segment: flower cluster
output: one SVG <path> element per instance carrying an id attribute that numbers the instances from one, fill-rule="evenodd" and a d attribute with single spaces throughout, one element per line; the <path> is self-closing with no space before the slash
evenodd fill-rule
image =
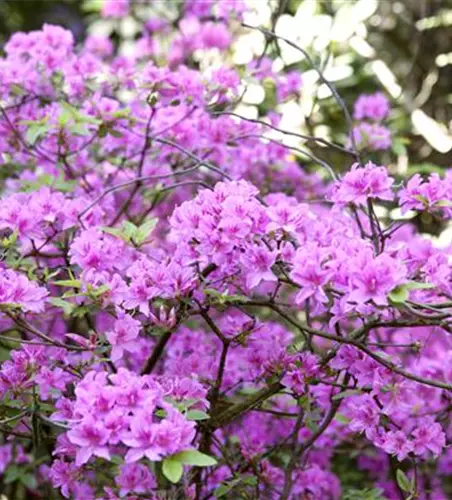
<path id="1" fill-rule="evenodd" d="M 452 198 L 451 194 L 452 180 L 452 175 L 448 172 L 443 180 L 438 174 L 432 174 L 427 180 L 423 180 L 419 174 L 415 174 L 407 183 L 406 187 L 400 191 L 400 204 L 403 214 L 410 210 L 439 212 L 444 218 L 452 218 Z"/>
<path id="2" fill-rule="evenodd" d="M 350 145 L 356 144 L 361 149 L 368 149 L 372 151 L 387 150 L 392 146 L 391 131 L 385 126 L 380 123 L 387 118 L 390 112 L 390 104 L 387 98 L 380 92 L 377 93 L 369 95 L 360 95 L 356 101 L 355 100 L 353 118 L 359 122 L 353 127 L 352 136 L 349 142 Z"/>
<path id="3" fill-rule="evenodd" d="M 0 64 L 0 156 L 4 169 L 0 207 L 1 254 L 0 277 L 0 470 L 6 494 L 24 490 L 31 497 L 56 490 L 74 500 L 107 500 L 182 496 L 189 499 L 206 498 L 330 499 L 349 498 L 351 482 L 363 499 L 368 488 L 379 488 L 387 500 L 400 499 L 400 489 L 413 497 L 426 498 L 431 487 L 440 499 L 448 496 L 446 475 L 451 473 L 450 427 L 452 282 L 450 250 L 423 236 L 411 219 L 395 220 L 392 214 L 413 210 L 451 218 L 451 173 L 397 182 L 377 155 L 363 165 L 354 146 L 374 154 L 391 146 L 390 132 L 382 123 L 389 115 L 389 103 L 381 93 L 357 98 L 353 117 L 357 122 L 348 149 L 319 137 L 312 140 L 351 156 L 346 171 L 309 154 L 311 162 L 294 155 L 304 150 L 287 145 L 266 131 L 279 132 L 280 106 L 302 94 L 302 76 L 293 67 L 280 70 L 267 51 L 239 68 L 230 63 L 236 36 L 248 29 L 240 24 L 247 9 L 241 0 L 184 1 L 163 9 L 161 2 L 105 0 L 100 13 L 107 27 L 128 16 L 141 28 L 130 57 L 105 36 L 91 35 L 77 48 L 71 33 L 57 25 L 11 36 Z M 258 118 L 249 119 L 239 113 L 248 81 L 262 87 L 266 97 Z"/>

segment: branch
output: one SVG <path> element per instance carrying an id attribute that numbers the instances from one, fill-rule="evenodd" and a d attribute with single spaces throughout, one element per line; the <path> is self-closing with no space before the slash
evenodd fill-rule
<path id="1" fill-rule="evenodd" d="M 329 89 L 343 112 L 346 120 L 349 133 L 353 146 L 353 150 L 352 152 L 356 160 L 361 163 L 359 154 L 357 150 L 355 138 L 351 132 L 353 127 L 352 119 L 345 103 L 335 88 L 325 77 L 323 73 L 314 62 L 308 52 L 292 41 L 269 30 L 258 26 L 252 26 L 242 22 L 243 27 L 259 31 L 267 37 L 270 37 L 274 39 L 283 41 L 296 50 L 302 53 L 312 67 L 317 73 L 320 79 Z"/>

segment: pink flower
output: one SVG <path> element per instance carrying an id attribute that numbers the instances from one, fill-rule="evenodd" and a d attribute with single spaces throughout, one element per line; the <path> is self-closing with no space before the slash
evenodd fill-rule
<path id="1" fill-rule="evenodd" d="M 121 18 L 127 15 L 129 10 L 129 0 L 104 0 L 102 7 L 102 16 L 105 17 Z"/>
<path id="2" fill-rule="evenodd" d="M 364 206 L 369 198 L 373 199 L 392 200 L 394 196 L 391 190 L 394 180 L 388 176 L 387 170 L 381 166 L 377 166 L 369 161 L 364 167 L 360 167 L 358 163 L 354 164 L 349 172 L 346 173 L 341 181 L 335 184 L 331 199 L 336 203 L 340 204 L 355 203 Z"/>
<path id="3" fill-rule="evenodd" d="M 404 460 L 413 450 L 413 444 L 409 440 L 405 433 L 401 431 L 390 431 L 383 435 L 383 441 L 381 445 L 382 449 L 387 453 L 391 455 L 395 455 L 399 461 Z"/>
<path id="4" fill-rule="evenodd" d="M 428 179 L 424 180 L 419 174 L 415 174 L 408 182 L 406 187 L 400 190 L 399 196 L 402 214 L 409 210 L 417 210 L 421 211 L 428 210 L 434 210 L 448 217 L 452 217 L 452 197 L 451 193 L 452 187 L 452 176 L 448 173 L 443 180 L 438 174 L 432 174 Z"/>
<path id="5" fill-rule="evenodd" d="M 349 424 L 349 428 L 353 431 L 360 432 L 364 432 L 369 439 L 379 422 L 380 416 L 380 411 L 376 403 L 372 397 L 368 395 L 361 395 L 363 396 L 354 397 L 352 402 L 350 404 L 350 416 L 352 420 Z"/>
<path id="6" fill-rule="evenodd" d="M 247 252 L 242 257 L 241 262 L 245 269 L 246 279 L 246 285 L 249 290 L 255 288 L 263 281 L 268 281 L 272 282 L 277 281 L 277 278 L 271 269 L 275 262 L 278 254 L 278 251 L 271 251 L 263 246 L 253 246 L 248 248 Z"/>
<path id="7" fill-rule="evenodd" d="M 376 121 L 382 121 L 389 115 L 390 109 L 390 104 L 387 98 L 380 92 L 369 95 L 365 95 L 363 94 L 359 96 L 354 105 L 354 112 L 353 117 L 357 120 L 369 119 Z"/>
<path id="8" fill-rule="evenodd" d="M 10 444 L 5 444 L 0 446 L 0 471 L 1 475 L 5 471 L 12 459 L 12 445 Z"/>
<path id="9" fill-rule="evenodd" d="M 67 462 L 58 459 L 54 461 L 50 469 L 49 474 L 49 478 L 53 486 L 61 489 L 61 492 L 65 498 L 69 498 L 74 487 L 79 469 L 75 464 Z"/>
<path id="10" fill-rule="evenodd" d="M 141 327 L 140 322 L 134 319 L 129 315 L 124 314 L 115 321 L 113 330 L 106 333 L 107 339 L 112 346 L 111 357 L 112 361 L 117 361 L 122 358 L 124 352 L 128 352 L 132 353 L 137 351 L 139 349 L 139 345 L 137 341 Z"/>
<path id="11" fill-rule="evenodd" d="M 291 389 L 297 394 L 301 394 L 305 392 L 309 378 L 314 377 L 319 373 L 318 360 L 317 356 L 309 353 L 304 353 L 299 356 L 299 363 L 292 364 L 287 372 L 281 380 L 282 384 Z"/>
<path id="12" fill-rule="evenodd" d="M 386 127 L 377 123 L 372 123 L 362 122 L 352 128 L 352 136 L 358 149 L 367 149 L 370 151 L 375 151 L 386 150 L 390 148 L 392 143 L 391 135 L 391 131 Z M 348 148 L 354 145 L 350 137 L 347 144 Z"/>
<path id="13" fill-rule="evenodd" d="M 145 493 L 155 487 L 156 487 L 156 482 L 154 477 L 148 467 L 142 464 L 130 463 L 120 465 L 119 474 L 115 479 L 116 484 L 120 487 L 120 495 L 124 496 L 131 492 L 139 494 Z"/>
<path id="14" fill-rule="evenodd" d="M 328 302 L 328 298 L 325 292 L 324 288 L 333 276 L 333 272 L 326 267 L 327 254 L 315 244 L 310 244 L 299 248 L 297 251 L 293 260 L 293 267 L 290 276 L 301 288 L 296 297 L 296 303 L 301 304 L 307 299 L 311 297 L 322 304 Z"/>
<path id="15" fill-rule="evenodd" d="M 10 270 L 0 269 L 0 303 L 11 303 L 19 304 L 26 313 L 28 311 L 38 313 L 44 311 L 45 305 L 45 299 L 49 294 L 47 290 L 41 287 L 35 282 L 28 280 L 25 276 Z"/>
<path id="16" fill-rule="evenodd" d="M 406 278 L 406 270 L 400 262 L 386 254 L 380 254 L 375 258 L 370 250 L 366 250 L 357 257 L 353 264 L 353 271 L 351 277 L 351 291 L 348 296 L 348 301 L 363 304 L 370 300 L 379 305 L 386 305 L 388 302 L 388 294 L 397 286 L 403 283 Z"/>
<path id="17" fill-rule="evenodd" d="M 92 456 L 96 456 L 110 461 L 110 453 L 107 444 L 108 444 L 109 434 L 102 421 L 96 420 L 93 416 L 89 415 L 84 418 L 80 423 L 68 431 L 67 435 L 70 442 L 78 447 L 76 458 L 76 465 L 79 467 L 87 463 Z"/>
<path id="18" fill-rule="evenodd" d="M 412 432 L 413 440 L 413 450 L 416 455 L 425 455 L 428 451 L 432 452 L 434 456 L 439 456 L 446 445 L 446 436 L 440 424 L 434 421 L 434 419 L 430 417 L 424 417 Z"/>

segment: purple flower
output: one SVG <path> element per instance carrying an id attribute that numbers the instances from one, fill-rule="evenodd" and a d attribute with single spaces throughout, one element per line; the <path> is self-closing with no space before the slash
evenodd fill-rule
<path id="1" fill-rule="evenodd" d="M 358 163 L 354 164 L 349 172 L 346 173 L 342 180 L 334 185 L 331 200 L 339 204 L 355 203 L 361 205 L 366 205 L 368 198 L 385 200 L 389 201 L 393 199 L 394 195 L 391 190 L 394 180 L 388 176 L 387 168 L 381 166 L 377 166 L 369 161 L 364 167 L 360 167 Z"/>
<path id="2" fill-rule="evenodd" d="M 430 417 L 424 417 L 412 432 L 413 442 L 412 440 L 413 450 L 416 455 L 424 455 L 430 451 L 436 456 L 439 456 L 446 445 L 446 436 L 440 424 L 434 421 L 434 419 Z"/>
<path id="3" fill-rule="evenodd" d="M 107 445 L 110 433 L 108 432 L 103 423 L 92 416 L 87 416 L 78 424 L 68 431 L 67 435 L 70 442 L 78 447 L 76 458 L 76 465 L 79 467 L 87 463 L 92 456 L 96 456 L 110 461 L 110 453 Z"/>
<path id="4" fill-rule="evenodd" d="M 120 489 L 120 495 L 124 496 L 132 492 L 134 493 L 143 494 L 155 487 L 156 487 L 156 482 L 154 477 L 148 467 L 142 464 L 130 463 L 120 465 L 119 474 L 114 480 Z"/>
<path id="5" fill-rule="evenodd" d="M 12 459 L 12 445 L 10 444 L 5 444 L 0 446 L 0 471 L 1 475 L 5 471 Z"/>
<path id="6" fill-rule="evenodd" d="M 357 120 L 369 119 L 376 121 L 382 121 L 389 115 L 390 109 L 390 105 L 389 100 L 380 92 L 369 95 L 364 94 L 359 96 L 354 105 L 354 112 L 353 117 Z"/>
<path id="7" fill-rule="evenodd" d="M 52 465 L 49 472 L 49 478 L 53 486 L 61 489 L 61 493 L 65 498 L 69 498 L 74 488 L 78 473 L 79 469 L 75 464 L 67 462 L 63 460 L 55 460 Z"/>
<path id="8" fill-rule="evenodd" d="M 399 197 L 402 213 L 404 213 L 409 210 L 418 210 L 422 211 L 435 210 L 452 219 L 452 197 L 451 193 L 452 187 L 452 175 L 448 172 L 443 180 L 438 174 L 432 174 L 427 180 L 423 180 L 419 174 L 415 174 L 408 182 L 406 187 L 400 190 Z"/>
<path id="9" fill-rule="evenodd" d="M 124 352 L 134 353 L 139 349 L 139 345 L 137 341 L 141 327 L 140 322 L 134 319 L 129 315 L 124 314 L 115 321 L 113 330 L 106 333 L 107 339 L 112 346 L 111 357 L 112 361 L 117 361 L 122 358 Z"/>
<path id="10" fill-rule="evenodd" d="M 293 269 L 289 275 L 301 288 L 296 297 L 296 303 L 301 304 L 307 299 L 312 297 L 319 302 L 324 303 L 328 302 L 328 298 L 325 292 L 324 288 L 328 283 L 333 275 L 332 271 L 328 269 L 325 263 L 328 257 L 326 253 L 315 244 L 309 244 L 298 249 L 293 260 Z"/>
<path id="11" fill-rule="evenodd" d="M 404 460 L 413 450 L 413 445 L 410 441 L 405 433 L 401 431 L 389 431 L 383 435 L 383 440 L 381 444 L 381 448 L 387 453 L 395 456 L 400 461 Z"/>
<path id="12" fill-rule="evenodd" d="M 249 290 L 255 288 L 263 281 L 268 281 L 272 282 L 277 281 L 277 278 L 271 270 L 272 266 L 275 264 L 278 253 L 277 251 L 272 251 L 263 246 L 252 246 L 247 249 L 246 253 L 242 257 L 241 262 L 245 270 L 246 278 L 246 285 Z"/>
<path id="13" fill-rule="evenodd" d="M 290 97 L 299 95 L 302 85 L 302 77 L 298 71 L 291 71 L 278 80 L 277 87 L 277 93 L 279 101 L 283 101 Z"/>
<path id="14" fill-rule="evenodd" d="M 388 294 L 397 286 L 403 283 L 406 278 L 406 270 L 402 263 L 386 254 L 381 254 L 376 257 L 374 257 L 370 248 L 356 256 L 351 271 L 351 290 L 347 299 L 350 302 L 355 302 L 359 304 L 363 304 L 370 300 L 379 305 L 387 305 L 388 301 Z"/>
<path id="15" fill-rule="evenodd" d="M 383 151 L 388 149 L 392 146 L 391 132 L 388 128 L 377 123 L 372 123 L 362 122 L 352 128 L 352 135 L 358 149 L 368 149 L 371 151 Z M 353 144 L 350 138 L 346 146 L 351 147 Z"/>
<path id="16" fill-rule="evenodd" d="M 349 428 L 353 431 L 358 432 L 364 432 L 368 438 L 372 435 L 372 433 L 379 424 L 380 415 L 380 411 L 376 403 L 372 397 L 368 395 L 361 395 L 363 396 L 354 397 L 349 406 L 351 421 L 349 424 Z"/>
<path id="17" fill-rule="evenodd" d="M 299 358 L 299 362 L 293 363 L 282 379 L 282 384 L 291 389 L 298 394 L 303 394 L 306 390 L 307 385 L 309 378 L 314 377 L 319 374 L 318 357 L 310 353 L 302 353 Z"/>
<path id="18" fill-rule="evenodd" d="M 125 17 L 128 13 L 129 9 L 129 0 L 104 0 L 102 7 L 102 11 L 101 13 L 103 17 L 121 18 Z"/>
<path id="19" fill-rule="evenodd" d="M 45 305 L 45 299 L 48 295 L 48 291 L 40 286 L 35 282 L 28 280 L 25 276 L 10 270 L 0 269 L 0 303 L 6 303 L 19 304 L 26 313 L 28 311 L 38 313 L 44 311 Z"/>

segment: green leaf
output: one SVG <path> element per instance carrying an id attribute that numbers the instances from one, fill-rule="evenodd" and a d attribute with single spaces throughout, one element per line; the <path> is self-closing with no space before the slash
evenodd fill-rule
<path id="1" fill-rule="evenodd" d="M 58 286 L 70 287 L 77 288 L 81 288 L 82 286 L 82 284 L 80 280 L 58 280 L 51 283 Z"/>
<path id="2" fill-rule="evenodd" d="M 421 202 L 426 207 L 428 207 L 429 203 L 428 199 L 425 197 L 421 195 L 414 195 L 413 197 L 417 200 Z"/>
<path id="3" fill-rule="evenodd" d="M 128 221 L 124 221 L 122 229 L 122 232 L 127 239 L 127 241 L 130 241 L 135 235 L 138 229 L 137 226 L 132 223 Z"/>
<path id="4" fill-rule="evenodd" d="M 437 207 L 452 207 L 452 201 L 448 200 L 441 200 L 435 203 L 436 208 Z"/>
<path id="5" fill-rule="evenodd" d="M 34 145 L 37 141 L 39 139 L 45 135 L 48 131 L 50 127 L 46 124 L 40 123 L 35 124 L 30 126 L 25 134 L 25 138 L 27 142 L 31 145 Z"/>
<path id="6" fill-rule="evenodd" d="M 104 0 L 85 0 L 85 1 L 82 6 L 82 10 L 85 12 L 100 12 L 102 8 L 102 1 Z"/>
<path id="7" fill-rule="evenodd" d="M 187 421 L 188 420 L 197 421 L 202 420 L 206 420 L 210 418 L 210 416 L 206 413 L 204 411 L 193 409 L 194 410 L 189 410 L 186 414 Z"/>
<path id="8" fill-rule="evenodd" d="M 117 465 L 122 465 L 124 462 L 124 458 L 119 455 L 112 455 L 110 459 L 110 462 Z"/>
<path id="9" fill-rule="evenodd" d="M 129 107 L 127 107 L 114 112 L 113 115 L 114 118 L 126 118 L 130 116 L 131 110 Z"/>
<path id="10" fill-rule="evenodd" d="M 355 389 L 350 389 L 341 392 L 337 394 L 332 397 L 332 400 L 338 400 L 352 396 L 362 394 L 362 391 Z"/>
<path id="11" fill-rule="evenodd" d="M 182 476 L 183 472 L 183 468 L 182 463 L 172 458 L 168 458 L 163 461 L 162 470 L 164 475 L 170 482 L 175 483 L 179 482 Z"/>
<path id="12" fill-rule="evenodd" d="M 13 95 L 22 96 L 26 94 L 25 90 L 19 85 L 18 84 L 14 84 L 10 86 L 10 90 Z"/>
<path id="13" fill-rule="evenodd" d="M 236 487 L 241 484 L 251 486 L 255 486 L 257 483 L 257 477 L 248 475 L 246 476 L 241 476 L 237 477 L 230 481 L 228 481 L 222 484 L 214 491 L 214 495 L 216 498 L 220 498 L 227 494 Z"/>
<path id="14" fill-rule="evenodd" d="M 232 488 L 232 486 L 228 484 L 223 484 L 221 485 L 215 489 L 214 494 L 214 495 L 216 498 L 220 498 L 227 494 Z"/>
<path id="15" fill-rule="evenodd" d="M 119 138 L 123 137 L 123 135 L 120 131 L 110 128 L 108 130 L 109 135 L 111 135 L 113 137 Z"/>
<path id="16" fill-rule="evenodd" d="M 86 125 L 81 123 L 77 123 L 68 127 L 69 132 L 70 132 L 75 135 L 82 136 L 90 135 L 90 131 L 86 126 Z"/>
<path id="17" fill-rule="evenodd" d="M 148 238 L 154 229 L 158 222 L 158 219 L 153 218 L 146 221 L 141 225 L 139 227 L 136 231 L 133 238 L 135 243 L 139 246 L 143 244 Z"/>
<path id="18" fill-rule="evenodd" d="M 430 289 L 435 287 L 435 285 L 431 283 L 421 283 L 413 281 L 408 281 L 407 283 L 403 285 L 403 286 L 409 290 L 422 289 Z"/>
<path id="19" fill-rule="evenodd" d="M 61 101 L 60 104 L 61 104 L 63 116 L 66 114 L 70 115 L 73 120 L 77 123 L 88 123 L 98 125 L 102 123 L 101 120 L 95 118 L 89 115 L 84 114 L 77 108 L 65 101 Z"/>
<path id="20" fill-rule="evenodd" d="M 19 479 L 22 474 L 22 470 L 16 465 L 12 465 L 10 466 L 9 466 L 3 478 L 3 480 L 5 484 L 9 484 L 14 482 Z"/>
<path id="21" fill-rule="evenodd" d="M 409 493 L 413 492 L 414 486 L 412 482 L 401 469 L 397 469 L 396 474 L 397 483 L 400 488 L 404 491 Z"/>
<path id="22" fill-rule="evenodd" d="M 389 294 L 389 298 L 392 302 L 397 303 L 404 303 L 409 297 L 409 290 L 408 290 L 402 285 L 394 288 Z"/>
<path id="23" fill-rule="evenodd" d="M 35 489 L 37 486 L 37 481 L 33 473 L 27 473 L 22 475 L 21 475 L 19 479 L 21 483 L 25 486 L 30 489 Z"/>
<path id="24" fill-rule="evenodd" d="M 421 283 L 413 281 L 407 281 L 409 282 L 397 286 L 390 292 L 388 296 L 390 300 L 394 303 L 404 303 L 409 297 L 409 293 L 411 290 L 422 289 L 427 289 L 434 288 L 435 285 L 428 283 Z"/>
<path id="25" fill-rule="evenodd" d="M 56 307 L 63 309 L 64 313 L 66 316 L 70 316 L 76 306 L 73 304 L 62 299 L 58 297 L 52 297 L 48 299 L 49 304 L 50 303 Z"/>
<path id="26" fill-rule="evenodd" d="M 382 490 L 377 488 L 371 489 L 365 488 L 367 489 L 358 489 L 352 488 L 344 491 L 341 500 L 387 500 L 387 498 L 382 495 Z"/>
<path id="27" fill-rule="evenodd" d="M 351 419 L 340 413 L 336 413 L 334 420 L 342 424 L 346 424 L 350 423 Z"/>
<path id="28" fill-rule="evenodd" d="M 110 234 L 117 237 L 122 237 L 122 230 L 119 228 L 102 227 L 102 231 L 108 234 Z"/>
<path id="29" fill-rule="evenodd" d="M 177 453 L 170 458 L 180 462 L 186 465 L 189 465 L 203 467 L 207 467 L 216 465 L 217 463 L 216 459 L 196 450 L 188 450 Z"/>

